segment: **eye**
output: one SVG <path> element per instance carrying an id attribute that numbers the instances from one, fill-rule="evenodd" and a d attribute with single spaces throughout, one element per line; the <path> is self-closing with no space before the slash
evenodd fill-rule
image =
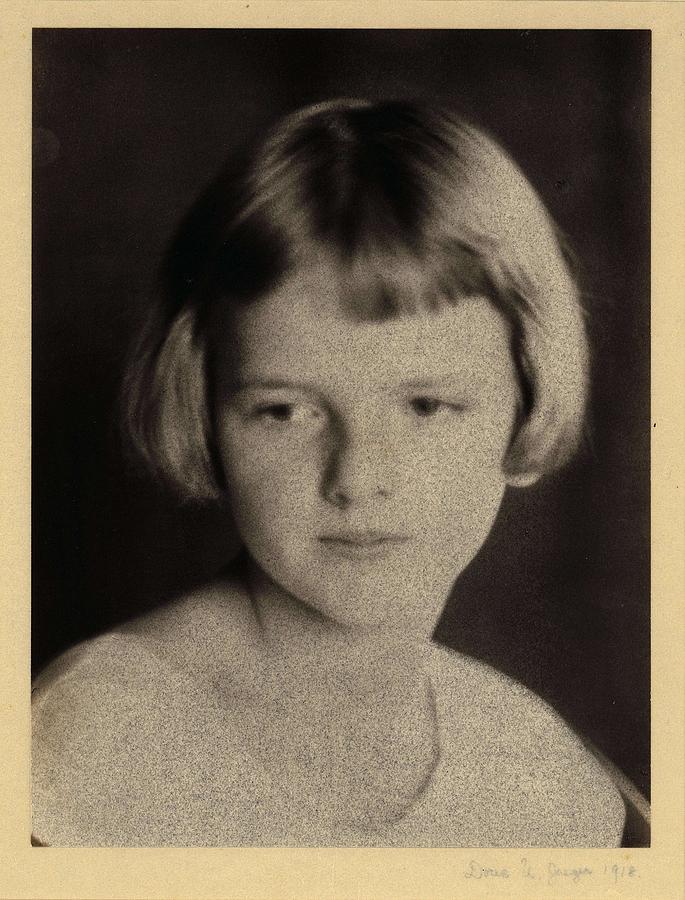
<path id="1" fill-rule="evenodd" d="M 256 409 L 255 413 L 258 417 L 263 418 L 271 419 L 278 422 L 287 422 L 293 417 L 294 405 L 285 403 L 274 404 L 264 405 Z"/>
<path id="2" fill-rule="evenodd" d="M 445 408 L 448 405 L 437 399 L 425 396 L 417 396 L 410 399 L 410 405 L 413 412 L 420 417 L 429 417 L 434 416 Z"/>
<path id="3" fill-rule="evenodd" d="M 311 423 L 319 419 L 322 412 L 312 404 L 301 402 L 275 402 L 261 404 L 255 407 L 250 417 L 266 423 L 271 423 L 279 425 L 303 425 Z"/>
<path id="4" fill-rule="evenodd" d="M 422 395 L 411 397 L 409 403 L 412 412 L 416 417 L 423 418 L 432 418 L 441 417 L 451 414 L 458 414 L 464 411 L 465 407 L 462 403 L 445 401 L 434 397 Z"/>

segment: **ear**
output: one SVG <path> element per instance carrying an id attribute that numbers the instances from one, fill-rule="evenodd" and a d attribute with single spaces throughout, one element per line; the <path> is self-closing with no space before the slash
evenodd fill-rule
<path id="1" fill-rule="evenodd" d="M 525 488 L 533 485 L 540 479 L 541 473 L 533 471 L 532 472 L 528 472 L 509 474 L 506 475 L 506 484 L 511 487 L 520 488 Z"/>

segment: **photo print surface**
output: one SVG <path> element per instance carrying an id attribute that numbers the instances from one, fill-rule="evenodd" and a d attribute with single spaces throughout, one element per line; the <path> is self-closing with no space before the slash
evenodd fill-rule
<path id="1" fill-rule="evenodd" d="M 38 29 L 34 31 L 33 504 L 33 842 L 49 846 L 137 846 L 584 847 L 648 845 L 649 809 L 649 32 L 638 31 Z"/>

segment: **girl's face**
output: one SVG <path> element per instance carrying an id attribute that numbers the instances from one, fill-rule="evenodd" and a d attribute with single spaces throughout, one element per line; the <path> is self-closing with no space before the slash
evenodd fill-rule
<path id="1" fill-rule="evenodd" d="M 453 581 L 477 552 L 489 532 L 506 488 L 502 465 L 515 418 L 518 388 L 505 320 L 485 298 L 469 298 L 454 306 L 381 322 L 358 322 L 345 315 L 333 270 L 323 265 L 294 275 L 260 303 L 232 312 L 223 357 L 219 359 L 216 419 L 218 443 L 236 523 L 251 557 L 277 586 L 343 625 L 431 633 Z"/>

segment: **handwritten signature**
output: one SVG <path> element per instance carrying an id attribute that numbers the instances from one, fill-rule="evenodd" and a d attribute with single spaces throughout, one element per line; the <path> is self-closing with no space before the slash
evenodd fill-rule
<path id="1" fill-rule="evenodd" d="M 522 858 L 518 867 L 504 867 L 486 866 L 476 860 L 472 859 L 463 874 L 466 879 L 515 879 L 546 880 L 547 884 L 551 885 L 569 881 L 575 883 L 598 878 L 609 879 L 614 883 L 621 881 L 640 877 L 637 867 L 632 865 L 604 864 L 603 865 L 562 867 L 550 859 L 545 866 L 533 865 L 526 858 Z"/>

